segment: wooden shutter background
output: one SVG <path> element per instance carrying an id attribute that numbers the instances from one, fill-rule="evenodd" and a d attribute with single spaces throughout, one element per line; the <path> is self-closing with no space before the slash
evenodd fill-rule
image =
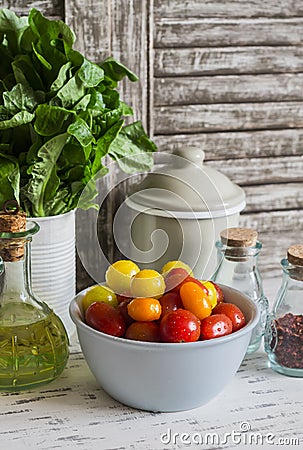
<path id="1" fill-rule="evenodd" d="M 49 17 L 62 18 L 73 28 L 77 36 L 77 48 L 95 62 L 111 54 L 132 69 L 141 78 L 138 83 L 123 82 L 120 88 L 123 98 L 133 106 L 136 120 L 140 118 L 162 151 L 187 146 L 203 148 L 206 154 L 207 163 L 221 171 L 244 188 L 247 196 L 247 207 L 241 217 L 241 225 L 257 227 L 264 249 L 259 260 L 264 276 L 281 276 L 279 261 L 291 243 L 303 242 L 303 48 L 303 2 L 299 0 L 288 1 L 240 0 L 212 1 L 188 0 L 43 0 L 39 1 L 1 0 L 0 5 L 26 15 L 30 7 L 36 7 Z M 88 278 L 79 270 L 79 288 L 88 284 Z"/>

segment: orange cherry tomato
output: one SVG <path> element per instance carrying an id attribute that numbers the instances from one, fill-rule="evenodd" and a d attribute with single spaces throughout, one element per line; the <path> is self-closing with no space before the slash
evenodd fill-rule
<path id="1" fill-rule="evenodd" d="M 130 317 L 136 321 L 148 322 L 153 321 L 159 319 L 161 315 L 161 311 L 162 311 L 160 302 L 157 299 L 145 297 L 138 297 L 140 298 L 135 298 L 128 303 L 127 308 L 128 313 Z"/>
<path id="2" fill-rule="evenodd" d="M 184 282 L 180 289 L 180 294 L 183 305 L 185 309 L 193 313 L 197 317 L 201 320 L 207 317 L 211 314 L 212 308 L 211 303 L 205 290 L 196 283 L 191 281 L 189 282 Z"/>

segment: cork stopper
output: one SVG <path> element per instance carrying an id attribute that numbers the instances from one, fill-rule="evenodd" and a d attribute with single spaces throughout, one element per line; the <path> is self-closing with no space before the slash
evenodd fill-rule
<path id="1" fill-rule="evenodd" d="M 301 266 L 303 266 L 303 245 L 299 244 L 296 244 L 289 247 L 287 253 L 287 258 L 289 262 L 290 263 L 294 265 Z"/>
<path id="2" fill-rule="evenodd" d="M 15 233 L 27 230 L 26 229 L 26 214 L 20 211 L 18 203 L 14 201 L 10 201 L 5 203 L 2 210 L 0 210 L 0 232 L 7 233 Z M 4 261 L 14 262 L 22 259 L 24 255 L 24 239 L 20 238 L 13 239 L 15 238 L 0 238 L 0 255 Z"/>
<path id="3" fill-rule="evenodd" d="M 235 228 L 230 228 L 223 230 L 220 234 L 221 240 L 223 244 L 232 247 L 250 247 L 255 246 L 258 238 L 258 234 L 256 230 L 248 228 L 233 227 Z"/>

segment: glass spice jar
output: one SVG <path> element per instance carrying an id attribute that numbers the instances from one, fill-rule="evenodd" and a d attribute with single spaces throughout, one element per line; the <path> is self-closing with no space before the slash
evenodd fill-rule
<path id="1" fill-rule="evenodd" d="M 297 377 L 303 377 L 303 245 L 292 245 L 287 252 L 287 258 L 281 260 L 283 275 L 282 283 L 277 296 L 272 312 L 269 316 L 267 322 L 264 342 L 269 361 L 269 366 L 274 370 L 285 375 Z"/>
<path id="2" fill-rule="evenodd" d="M 262 279 L 258 267 L 258 257 L 263 245 L 258 240 L 258 233 L 255 229 L 237 227 L 224 230 L 220 232 L 221 241 L 216 242 L 218 261 L 218 266 L 212 278 L 213 281 L 219 283 L 235 288 L 245 294 L 257 304 L 260 314 L 260 319 L 252 334 L 247 353 L 253 353 L 259 349 L 264 331 L 268 313 L 268 301 L 263 292 Z"/>

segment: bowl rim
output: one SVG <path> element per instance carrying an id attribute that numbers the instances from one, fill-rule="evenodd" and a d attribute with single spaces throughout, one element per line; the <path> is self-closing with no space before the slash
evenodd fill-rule
<path id="1" fill-rule="evenodd" d="M 160 349 L 178 349 L 183 348 L 183 349 L 207 347 L 215 346 L 221 343 L 232 341 L 251 331 L 257 324 L 260 314 L 256 303 L 245 294 L 231 287 L 219 284 L 219 286 L 236 292 L 242 296 L 249 303 L 252 308 L 252 317 L 243 328 L 228 335 L 217 338 L 202 341 L 175 343 L 138 341 L 110 335 L 97 330 L 91 327 L 84 322 L 82 318 L 82 312 L 79 303 L 86 292 L 94 286 L 91 286 L 78 293 L 71 301 L 69 307 L 69 314 L 76 327 L 81 329 L 87 333 L 97 337 L 101 337 L 114 343 L 118 343 L 121 345 L 139 347 L 137 348 Z"/>

